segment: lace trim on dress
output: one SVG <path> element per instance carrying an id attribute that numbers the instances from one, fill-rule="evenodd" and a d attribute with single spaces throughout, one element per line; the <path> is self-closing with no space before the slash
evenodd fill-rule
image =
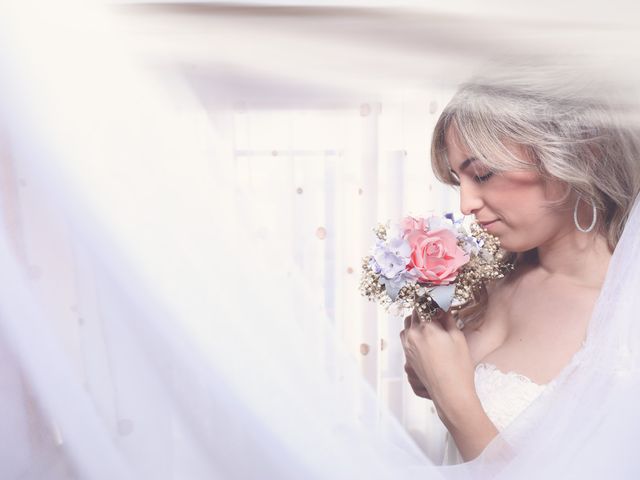
<path id="1" fill-rule="evenodd" d="M 549 386 L 557 382 L 561 374 L 557 375 L 553 380 L 547 383 L 540 384 L 535 382 L 527 376 L 511 370 L 506 372 L 502 370 L 495 364 L 488 362 L 481 362 L 476 365 L 476 372 L 479 368 L 486 370 L 494 371 L 506 377 L 512 377 L 524 382 L 543 387 Z M 565 372 L 568 368 L 577 366 L 581 362 L 582 358 L 586 353 L 587 339 L 585 338 L 581 344 L 580 348 L 573 355 L 569 362 L 565 366 L 561 372 Z"/>
<path id="2" fill-rule="evenodd" d="M 486 362 L 477 365 L 475 379 L 477 394 L 485 411 L 498 430 L 502 430 L 517 416 L 530 405 L 533 400 L 545 390 L 546 384 L 538 384 L 526 376 L 513 371 L 503 372 L 494 365 Z"/>
<path id="3" fill-rule="evenodd" d="M 541 386 L 545 386 L 549 384 L 539 384 L 535 382 L 528 377 L 522 374 L 513 371 L 509 371 L 505 372 L 500 369 L 494 364 L 487 362 L 480 362 L 476 367 L 476 371 L 480 368 L 485 370 L 494 371 L 506 377 L 510 377 L 515 378 L 525 383 L 530 383 L 534 385 Z"/>

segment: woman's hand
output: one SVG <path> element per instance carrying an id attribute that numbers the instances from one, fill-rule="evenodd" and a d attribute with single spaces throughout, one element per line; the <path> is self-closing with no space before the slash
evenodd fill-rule
<path id="1" fill-rule="evenodd" d="M 440 418 L 454 416 L 466 408 L 467 402 L 471 401 L 475 395 L 474 368 L 464 333 L 457 328 L 455 320 L 451 313 L 440 311 L 429 323 L 421 323 L 415 309 L 412 314 L 405 318 L 405 328 L 400 335 L 406 359 L 405 369 L 414 392 L 421 397 L 433 399 Z"/>
<path id="2" fill-rule="evenodd" d="M 405 363 L 404 369 L 407 375 L 407 378 L 412 389 L 417 396 L 431 400 L 431 397 L 428 391 L 424 386 L 411 366 L 406 362 Z"/>
<path id="3" fill-rule="evenodd" d="M 405 361 L 404 369 L 407 375 L 408 381 L 412 389 L 417 396 L 431 400 L 431 397 L 428 391 L 422 382 L 418 377 L 415 371 L 407 361 Z M 405 330 L 410 328 L 411 324 L 412 316 L 407 316 L 404 320 L 404 326 Z M 401 333 L 401 339 L 402 337 L 402 331 Z"/>

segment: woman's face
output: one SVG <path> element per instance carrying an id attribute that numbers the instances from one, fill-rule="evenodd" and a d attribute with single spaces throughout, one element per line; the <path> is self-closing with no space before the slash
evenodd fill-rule
<path id="1" fill-rule="evenodd" d="M 451 127 L 446 136 L 447 152 L 453 176 L 459 180 L 460 202 L 460 211 L 466 215 L 474 215 L 477 221 L 481 223 L 497 220 L 486 227 L 488 231 L 498 237 L 504 249 L 514 252 L 522 252 L 537 247 L 571 231 L 573 224 L 572 210 L 559 212 L 543 208 L 546 201 L 561 198 L 567 191 L 558 183 L 545 182 L 537 172 L 513 171 L 493 173 L 479 159 L 475 159 L 459 145 Z M 519 158 L 530 162 L 522 148 L 513 143 L 506 143 L 507 148 Z"/>

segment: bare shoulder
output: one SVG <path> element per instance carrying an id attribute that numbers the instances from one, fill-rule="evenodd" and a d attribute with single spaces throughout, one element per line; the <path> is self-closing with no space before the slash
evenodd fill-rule
<path id="1" fill-rule="evenodd" d="M 487 292 L 487 305 L 482 313 L 482 317 L 463 328 L 464 335 L 476 335 L 481 331 L 490 330 L 496 332 L 504 332 L 504 325 L 516 286 L 524 279 L 532 273 L 533 269 L 530 265 L 526 265 L 502 278 L 489 282 L 485 285 Z"/>

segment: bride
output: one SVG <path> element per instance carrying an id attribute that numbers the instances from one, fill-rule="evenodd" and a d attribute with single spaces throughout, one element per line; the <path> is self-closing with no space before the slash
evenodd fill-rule
<path id="1" fill-rule="evenodd" d="M 486 287 L 473 304 L 458 312 L 457 323 L 452 312 L 438 316 L 438 322 L 423 324 L 408 316 L 401 337 L 406 356 L 405 372 L 416 395 L 432 400 L 448 432 L 444 464 L 452 464 L 476 458 L 490 441 L 539 395 L 583 347 L 589 321 L 605 278 L 611 258 L 640 187 L 640 141 L 633 130 L 618 127 L 612 106 L 595 97 L 566 99 L 560 85 L 526 82 L 516 76 L 491 83 L 479 77 L 463 85 L 439 117 L 432 136 L 432 167 L 438 179 L 459 189 L 461 212 L 473 216 L 499 239 L 517 267 L 504 278 Z"/>
<path id="2" fill-rule="evenodd" d="M 120 30 L 110 31 L 100 15 L 67 14 L 57 2 L 32 9 L 15 7 L 0 15 L 5 42 L 0 53 L 1 214 L 0 254 L 0 477 L 10 479 L 199 480 L 212 479 L 418 479 L 638 478 L 640 464 L 635 451 L 640 440 L 640 384 L 639 343 L 640 227 L 638 126 L 634 118 L 615 119 L 629 105 L 625 90 L 579 90 L 548 87 L 544 80 L 569 77 L 527 67 L 520 75 L 494 68 L 486 81 L 478 77 L 463 87 L 446 110 L 434 133 L 433 169 L 441 180 L 460 187 L 462 210 L 487 222 L 518 265 L 512 276 L 490 286 L 455 319 L 446 317 L 423 327 L 408 321 L 403 335 L 409 379 L 418 394 L 432 398 L 451 434 L 444 467 L 429 460 L 397 419 L 381 405 L 352 359 L 338 349 L 335 334 L 326 318 L 311 308 L 299 276 L 288 278 L 281 257 L 269 256 L 249 236 L 250 218 L 238 217 L 236 192 L 224 182 L 231 171 L 204 140 L 188 88 L 169 98 L 118 50 Z M 608 108 L 599 92 L 620 92 L 620 111 Z"/>

